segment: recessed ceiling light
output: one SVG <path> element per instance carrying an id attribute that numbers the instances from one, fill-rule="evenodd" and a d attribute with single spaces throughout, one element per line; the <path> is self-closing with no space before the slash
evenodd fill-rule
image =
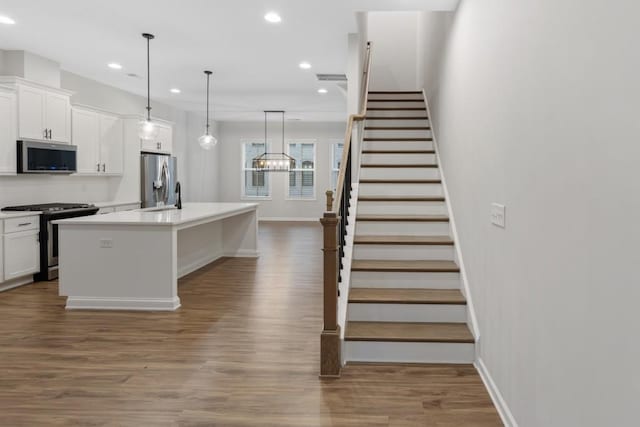
<path id="1" fill-rule="evenodd" d="M 320 88 L 316 91 L 319 92 L 317 93 L 324 94 L 328 93 L 328 90 L 324 88 Z"/>
<path id="2" fill-rule="evenodd" d="M 271 23 L 280 23 L 282 19 L 281 19 L 280 15 L 275 12 L 268 12 L 264 17 L 265 20 Z"/>
<path id="3" fill-rule="evenodd" d="M 121 64 L 113 62 L 108 64 L 108 67 L 112 69 L 119 70 L 123 68 Z"/>
<path id="4" fill-rule="evenodd" d="M 304 69 L 309 69 L 311 68 L 311 64 L 307 62 L 302 62 L 299 64 L 299 68 Z"/>
<path id="5" fill-rule="evenodd" d="M 11 25 L 15 24 L 15 20 L 7 16 L 1 15 L 0 16 L 0 23 L 2 24 Z"/>
<path id="6" fill-rule="evenodd" d="M 171 88 L 170 91 L 172 93 L 177 94 L 181 93 L 181 90 L 177 88 Z"/>

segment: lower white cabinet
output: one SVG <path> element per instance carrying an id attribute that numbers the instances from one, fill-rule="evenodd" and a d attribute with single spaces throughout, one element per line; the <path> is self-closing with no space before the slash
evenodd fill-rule
<path id="1" fill-rule="evenodd" d="M 30 230 L 26 231 L 9 233 L 3 236 L 4 258 L 4 280 L 6 281 L 35 273 L 39 271 L 39 249 L 38 230 Z"/>

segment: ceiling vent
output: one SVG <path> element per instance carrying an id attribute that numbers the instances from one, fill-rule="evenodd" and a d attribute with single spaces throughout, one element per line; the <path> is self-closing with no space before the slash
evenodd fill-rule
<path id="1" fill-rule="evenodd" d="M 318 81 L 339 82 L 346 82 L 347 78 L 345 74 L 316 74 Z"/>

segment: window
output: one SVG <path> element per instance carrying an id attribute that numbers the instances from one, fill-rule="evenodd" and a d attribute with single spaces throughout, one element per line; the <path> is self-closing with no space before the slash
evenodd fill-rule
<path id="1" fill-rule="evenodd" d="M 315 142 L 300 142 L 290 142 L 287 144 L 288 150 L 287 154 L 294 158 L 296 163 L 296 168 L 289 172 L 288 189 L 288 198 L 293 199 L 315 199 Z"/>
<path id="2" fill-rule="evenodd" d="M 336 142 L 331 145 L 332 154 L 332 158 L 331 183 L 332 187 L 331 187 L 334 192 L 336 191 L 337 183 L 342 155 L 344 144 L 343 142 Z"/>
<path id="3" fill-rule="evenodd" d="M 269 177 L 268 173 L 257 171 L 253 168 L 252 160 L 265 152 L 265 144 L 261 141 L 251 142 L 243 142 L 242 147 L 242 197 L 253 198 L 267 198 L 271 196 L 270 192 Z"/>

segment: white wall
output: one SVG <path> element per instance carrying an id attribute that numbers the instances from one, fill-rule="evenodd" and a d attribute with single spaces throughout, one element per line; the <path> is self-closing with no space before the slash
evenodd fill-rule
<path id="1" fill-rule="evenodd" d="M 335 141 L 343 141 L 346 123 L 301 122 L 286 122 L 285 133 L 285 139 L 316 139 L 316 199 L 311 201 L 285 200 L 288 174 L 280 172 L 270 172 L 272 200 L 260 200 L 259 217 L 264 218 L 290 218 L 318 220 L 325 210 L 325 191 L 330 188 L 331 143 Z M 242 139 L 247 138 L 264 140 L 264 123 L 258 122 L 220 122 L 219 127 L 220 143 L 219 141 L 220 158 L 224 159 L 220 165 L 220 177 L 221 181 L 220 192 L 221 201 L 230 202 L 241 202 Z M 270 151 L 280 152 L 280 140 L 274 136 Z M 270 133 L 267 138 L 272 139 Z"/>
<path id="2" fill-rule="evenodd" d="M 373 57 L 370 86 L 372 90 L 417 90 L 417 69 L 416 62 L 418 23 L 421 14 L 417 12 L 369 12 L 367 28 L 368 40 L 372 42 Z"/>
<path id="3" fill-rule="evenodd" d="M 637 401 L 640 394 L 640 349 L 638 320 L 640 245 L 640 142 L 640 56 L 638 52 L 640 2 L 625 2 L 532 0 L 516 2 L 508 0 L 462 0 L 453 20 L 436 72 L 425 70 L 425 81 L 458 231 L 477 314 L 481 337 L 479 356 L 520 426 L 637 426 Z M 489 216 L 491 202 L 506 204 L 506 229 L 491 226 Z"/>
<path id="4" fill-rule="evenodd" d="M 130 201 L 139 200 L 139 146 L 136 140 L 127 140 L 125 150 L 127 151 L 124 177 L 89 177 L 67 176 L 32 176 L 22 175 L 11 177 L 0 177 L 0 206 L 64 201 L 75 202 Z M 152 101 L 152 116 L 173 122 L 173 155 L 178 158 L 178 174 L 183 186 L 184 201 L 216 201 L 218 181 L 209 171 L 217 170 L 216 150 L 204 153 L 197 143 L 197 137 L 202 132 L 204 121 L 199 115 L 187 112 Z M 143 114 L 146 103 L 145 98 L 115 88 L 62 70 L 60 74 L 61 87 L 75 92 L 71 103 L 87 105 L 122 114 Z M 196 123 L 200 123 L 196 132 Z"/>

